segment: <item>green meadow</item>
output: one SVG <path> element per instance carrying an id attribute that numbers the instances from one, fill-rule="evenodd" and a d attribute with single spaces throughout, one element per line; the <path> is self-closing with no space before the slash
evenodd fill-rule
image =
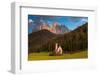
<path id="1" fill-rule="evenodd" d="M 64 54 L 61 56 L 49 56 L 49 52 L 44 52 L 36 53 L 32 53 L 28 54 L 28 61 L 39 60 L 51 60 L 64 59 L 77 59 L 84 58 L 88 58 L 88 51 L 80 51 L 82 52 L 78 52 L 71 54 Z"/>

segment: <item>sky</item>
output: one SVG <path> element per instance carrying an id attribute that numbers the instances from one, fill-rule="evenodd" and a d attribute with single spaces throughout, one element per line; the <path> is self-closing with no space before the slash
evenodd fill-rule
<path id="1" fill-rule="evenodd" d="M 28 27 L 29 32 L 28 30 L 29 34 L 32 30 L 32 26 L 39 25 L 37 24 L 40 22 L 44 22 L 50 25 L 51 27 L 55 21 L 56 22 L 60 24 L 61 25 L 65 25 L 65 26 L 69 28 L 67 29 L 73 30 L 79 26 L 83 25 L 84 23 L 88 22 L 88 17 L 84 17 L 72 16 L 57 16 L 43 15 L 28 15 L 28 23 L 33 23 L 33 24 L 31 27 L 29 24 Z"/>

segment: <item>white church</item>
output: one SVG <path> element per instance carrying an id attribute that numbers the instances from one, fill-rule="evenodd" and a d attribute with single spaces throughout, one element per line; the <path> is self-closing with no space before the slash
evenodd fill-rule
<path id="1" fill-rule="evenodd" d="M 63 53 L 62 47 L 60 45 L 59 46 L 57 42 L 55 45 L 55 55 L 62 55 Z"/>

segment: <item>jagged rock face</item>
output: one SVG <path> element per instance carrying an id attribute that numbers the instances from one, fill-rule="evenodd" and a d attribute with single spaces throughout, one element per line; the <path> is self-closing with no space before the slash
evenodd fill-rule
<path id="1" fill-rule="evenodd" d="M 40 22 L 36 25 L 31 24 L 33 23 L 28 24 L 32 27 L 30 28 L 33 28 L 32 32 L 34 32 L 45 29 L 53 33 L 58 34 L 62 34 L 66 33 L 70 31 L 67 26 L 59 24 L 58 22 L 54 22 L 53 25 L 50 25 L 44 22 Z"/>

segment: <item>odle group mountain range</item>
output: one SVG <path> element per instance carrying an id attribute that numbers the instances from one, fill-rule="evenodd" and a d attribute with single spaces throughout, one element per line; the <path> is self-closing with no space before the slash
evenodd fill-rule
<path id="1" fill-rule="evenodd" d="M 32 32 L 34 32 L 45 29 L 55 34 L 63 34 L 70 31 L 67 26 L 66 26 L 62 24 L 57 23 L 59 22 L 55 22 L 51 25 L 45 22 L 38 22 L 36 25 L 32 22 L 28 24 L 30 29 L 31 27 L 33 29 Z"/>
<path id="2" fill-rule="evenodd" d="M 28 35 L 28 53 L 36 52 L 40 52 L 44 51 L 46 52 L 50 52 L 54 51 L 55 47 L 55 43 L 58 43 L 62 48 L 65 54 L 66 53 L 72 53 L 74 52 L 87 50 L 88 46 L 88 23 L 83 24 L 82 26 L 80 26 L 74 30 L 69 32 L 67 32 L 63 34 L 56 34 L 51 32 L 51 31 L 44 29 L 34 32 Z"/>

